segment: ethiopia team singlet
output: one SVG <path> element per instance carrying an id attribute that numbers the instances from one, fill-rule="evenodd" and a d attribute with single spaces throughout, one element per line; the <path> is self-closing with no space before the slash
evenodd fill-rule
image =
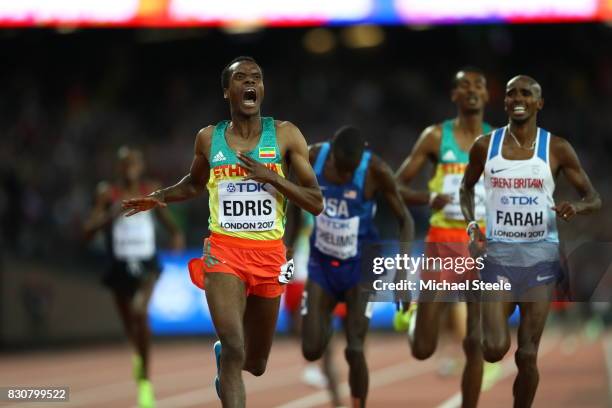
<path id="1" fill-rule="evenodd" d="M 555 183 L 549 164 L 549 153 L 550 135 L 548 131 L 538 128 L 533 156 L 525 160 L 506 160 L 501 153 L 504 139 L 507 132 L 507 127 L 495 130 L 491 137 L 484 171 L 485 181 L 487 214 L 486 225 L 486 238 L 490 241 L 518 243 L 539 242 L 551 242 L 558 243 L 558 236 L 555 211 L 551 209 L 554 205 L 553 193 L 555 188 Z"/>
<path id="2" fill-rule="evenodd" d="M 465 228 L 465 222 L 461 210 L 459 198 L 459 189 L 469 158 L 469 153 L 461 149 L 455 140 L 453 129 L 453 120 L 447 120 L 442 123 L 442 130 L 438 161 L 434 175 L 427 185 L 431 192 L 451 195 L 451 202 L 439 211 L 433 211 L 430 220 L 430 226 L 445 228 Z M 475 217 L 481 224 L 485 216 L 484 195 L 484 186 L 481 178 L 475 187 Z M 484 122 L 482 126 L 484 134 L 490 132 L 491 126 Z"/>
<path id="3" fill-rule="evenodd" d="M 360 255 L 360 244 L 367 239 L 376 239 L 376 233 L 372 222 L 375 212 L 375 200 L 364 200 L 364 191 L 366 174 L 371 156 L 371 152 L 367 150 L 363 153 L 360 163 L 354 173 L 353 179 L 347 183 L 340 185 L 328 182 L 324 176 L 324 165 L 330 150 L 330 143 L 323 143 L 314 164 L 314 168 L 324 199 L 324 211 L 316 217 L 313 232 L 311 236 L 311 245 L 323 254 L 343 261 L 356 258 Z"/>
<path id="4" fill-rule="evenodd" d="M 211 232 L 252 240 L 280 240 L 284 234 L 286 198 L 272 186 L 252 180 L 243 180 L 247 173 L 240 163 L 235 153 L 227 144 L 225 134 L 229 121 L 221 121 L 215 127 L 212 138 L 209 161 L 211 168 L 207 187 L 209 194 L 209 205 L 210 211 L 209 228 Z M 283 177 L 282 162 L 278 145 L 274 120 L 270 117 L 261 117 L 262 131 L 257 147 L 246 154 L 251 158 L 266 165 L 270 169 Z"/>

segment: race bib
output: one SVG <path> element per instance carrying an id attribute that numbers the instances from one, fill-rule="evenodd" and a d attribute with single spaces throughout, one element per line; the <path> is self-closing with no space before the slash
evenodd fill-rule
<path id="1" fill-rule="evenodd" d="M 250 180 L 245 181 L 223 181 L 218 184 L 218 221 L 220 226 L 227 231 L 250 231 L 255 232 L 260 231 L 268 231 L 275 228 L 276 216 L 276 190 L 268 184 L 261 183 Z"/>
<path id="2" fill-rule="evenodd" d="M 351 258 L 357 255 L 358 249 L 359 216 L 346 219 L 331 218 L 325 215 L 320 215 L 316 217 L 316 226 L 315 247 L 324 254 L 343 260 Z"/>
<path id="3" fill-rule="evenodd" d="M 151 212 L 142 212 L 129 217 L 120 216 L 114 221 L 112 229 L 112 237 L 113 251 L 117 259 L 122 260 L 138 260 L 149 259 L 153 257 L 155 253 L 155 238 L 153 218 Z"/>
<path id="4" fill-rule="evenodd" d="M 442 210 L 446 219 L 453 220 L 463 220 L 464 218 L 461 208 L 460 203 L 459 191 L 463 177 L 463 174 L 445 174 L 443 181 L 442 194 L 448 194 L 451 198 L 451 202 L 446 205 Z M 475 213 L 475 218 L 478 220 L 484 219 L 486 214 L 485 203 L 485 193 L 483 180 L 482 176 L 474 187 Z"/>
<path id="5" fill-rule="evenodd" d="M 512 241 L 514 240 L 523 242 L 534 241 L 541 241 L 547 236 L 548 230 L 548 213 L 546 197 L 544 194 L 532 194 L 523 195 L 497 194 L 494 197 L 495 205 L 492 212 L 489 216 L 488 223 L 491 223 L 490 232 L 491 238 L 507 241 Z"/>

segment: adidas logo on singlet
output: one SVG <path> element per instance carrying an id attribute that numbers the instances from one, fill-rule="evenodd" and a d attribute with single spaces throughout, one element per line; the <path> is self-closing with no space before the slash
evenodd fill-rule
<path id="1" fill-rule="evenodd" d="M 456 161 L 457 159 L 456 155 L 454 153 L 452 150 L 447 150 L 442 157 L 442 160 L 447 161 Z"/>
<path id="2" fill-rule="evenodd" d="M 226 160 L 226 158 L 222 152 L 223 151 L 219 151 L 213 158 L 213 162 L 218 162 Z"/>

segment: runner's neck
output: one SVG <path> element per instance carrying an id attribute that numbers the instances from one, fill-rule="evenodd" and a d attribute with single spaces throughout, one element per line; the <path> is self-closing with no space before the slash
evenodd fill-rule
<path id="1" fill-rule="evenodd" d="M 537 125 L 535 121 L 529 121 L 521 124 L 514 122 L 510 121 L 508 125 L 508 131 L 515 137 L 518 142 L 522 146 L 526 145 L 530 141 L 534 141 L 536 137 L 537 129 Z"/>
<path id="2" fill-rule="evenodd" d="M 262 131 L 261 117 L 257 115 L 249 117 L 243 117 L 233 114 L 232 115 L 232 119 L 229 125 L 229 129 L 234 135 L 243 139 L 253 139 L 258 138 Z"/>
<path id="3" fill-rule="evenodd" d="M 483 113 L 479 112 L 481 113 L 468 115 L 460 113 L 454 122 L 454 127 L 458 130 L 464 135 L 474 139 L 483 133 Z"/>

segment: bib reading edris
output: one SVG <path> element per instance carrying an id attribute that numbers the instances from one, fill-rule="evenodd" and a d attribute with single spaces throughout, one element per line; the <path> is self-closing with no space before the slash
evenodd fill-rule
<path id="1" fill-rule="evenodd" d="M 281 239 L 284 233 L 286 198 L 272 186 L 252 180 L 243 180 L 247 173 L 238 160 L 235 153 L 227 144 L 224 133 L 230 121 L 223 121 L 216 125 L 212 139 L 209 161 L 211 166 L 210 176 L 207 185 L 209 193 L 209 205 L 210 209 L 209 228 L 211 232 L 247 239 L 260 240 L 272 240 Z M 282 163 L 276 137 L 274 122 L 273 118 L 266 117 L 262 119 L 262 133 L 256 148 L 246 154 L 261 163 L 284 178 Z"/>

